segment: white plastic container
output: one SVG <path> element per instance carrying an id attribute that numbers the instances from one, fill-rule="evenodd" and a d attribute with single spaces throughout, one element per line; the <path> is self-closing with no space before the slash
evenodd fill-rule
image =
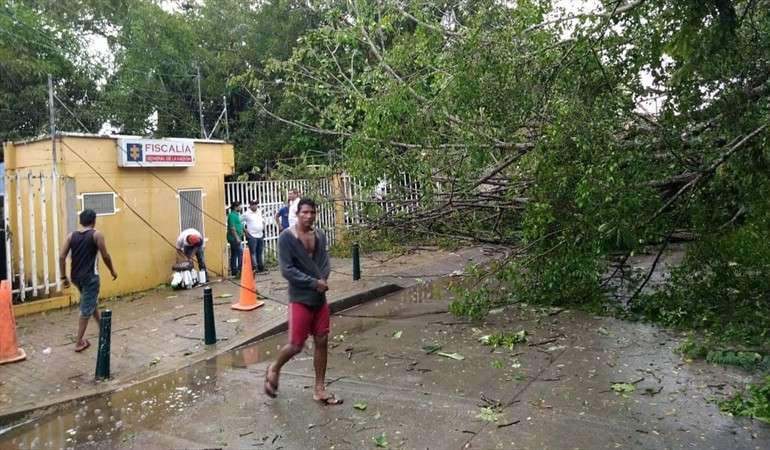
<path id="1" fill-rule="evenodd" d="M 193 284 L 193 282 L 192 275 L 190 271 L 184 271 L 183 274 L 183 283 L 184 287 L 188 289 L 192 288 Z"/>

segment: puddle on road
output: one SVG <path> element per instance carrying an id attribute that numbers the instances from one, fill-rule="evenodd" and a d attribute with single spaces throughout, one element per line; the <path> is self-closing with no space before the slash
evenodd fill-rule
<path id="1" fill-rule="evenodd" d="M 0 428 L 0 450 L 39 448 L 110 448 L 132 439 L 137 432 L 152 429 L 167 417 L 184 411 L 205 397 L 224 389 L 217 380 L 225 371 L 245 369 L 259 363 L 271 360 L 287 339 L 285 332 L 264 340 L 223 354 L 181 370 L 123 390 L 89 399 L 71 403 L 43 416 L 25 420 L 4 428 Z M 354 308 L 333 316 L 333 336 L 348 335 L 361 332 L 376 326 L 386 320 L 398 320 L 400 312 L 407 308 L 423 312 L 441 309 L 436 305 L 431 305 L 433 299 L 445 300 L 451 296 L 447 289 L 450 279 L 446 278 L 403 290 L 365 304 L 365 308 Z"/>

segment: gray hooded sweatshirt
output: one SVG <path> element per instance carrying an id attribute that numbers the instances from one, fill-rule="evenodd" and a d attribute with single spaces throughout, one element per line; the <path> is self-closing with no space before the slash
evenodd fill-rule
<path id="1" fill-rule="evenodd" d="M 291 227 L 281 233 L 278 240 L 278 260 L 282 275 L 288 282 L 288 291 L 289 301 L 302 303 L 316 309 L 326 302 L 326 294 L 316 291 L 316 280 L 321 279 L 328 279 L 330 272 L 330 265 L 328 253 L 326 249 L 327 241 L 325 234 L 319 228 L 315 229 L 316 240 L 314 256 L 310 255 L 295 234 L 295 230 Z"/>

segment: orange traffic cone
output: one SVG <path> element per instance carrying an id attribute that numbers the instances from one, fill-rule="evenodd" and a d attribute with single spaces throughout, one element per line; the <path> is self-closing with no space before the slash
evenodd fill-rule
<path id="1" fill-rule="evenodd" d="M 0 364 L 10 363 L 22 360 L 26 358 L 26 354 L 23 349 L 19 348 L 17 342 L 15 316 L 14 318 L 11 296 L 11 287 L 9 281 L 5 280 L 0 281 Z"/>
<path id="2" fill-rule="evenodd" d="M 245 247 L 243 254 L 243 260 L 241 268 L 240 297 L 238 303 L 231 305 L 232 310 L 233 309 L 244 311 L 249 311 L 264 305 L 264 302 L 257 300 L 257 292 L 256 285 L 253 273 L 249 249 Z"/>

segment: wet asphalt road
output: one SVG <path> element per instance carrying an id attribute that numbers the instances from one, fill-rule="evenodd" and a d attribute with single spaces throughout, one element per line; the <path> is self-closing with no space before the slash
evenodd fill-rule
<path id="1" fill-rule="evenodd" d="M 262 392 L 263 370 L 287 336 L 280 335 L 162 378 L 111 395 L 80 402 L 18 425 L 0 435 L 0 450 L 23 448 L 172 448 L 351 449 L 386 447 L 410 449 L 545 449 L 661 448 L 730 449 L 770 449 L 770 427 L 757 422 L 723 416 L 711 400 L 743 386 L 749 376 L 736 370 L 685 362 L 671 350 L 679 343 L 674 335 L 647 325 L 597 317 L 571 310 L 539 309 L 519 305 L 495 312 L 483 323 L 468 323 L 446 313 L 450 295 L 442 282 L 409 289 L 333 317 L 328 380 L 329 390 L 346 400 L 342 406 L 322 406 L 312 401 L 312 349 L 308 348 L 284 368 L 278 399 L 268 399 Z M 491 348 L 480 343 L 479 337 L 499 331 L 528 331 L 528 341 L 513 348 Z M 627 383 L 633 391 L 622 394 L 612 390 L 613 383 Z M 441 346 L 439 351 L 428 353 L 427 346 Z"/>

